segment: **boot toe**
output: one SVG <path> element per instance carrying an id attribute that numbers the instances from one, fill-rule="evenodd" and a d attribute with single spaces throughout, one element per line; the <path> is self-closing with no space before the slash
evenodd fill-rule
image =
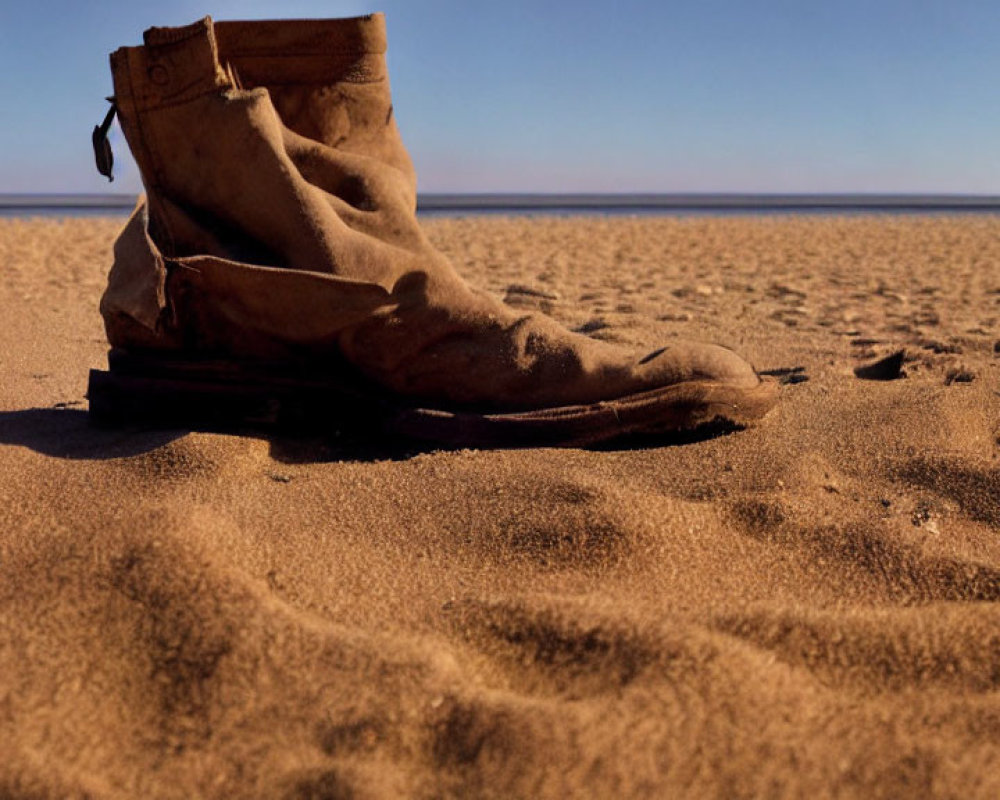
<path id="1" fill-rule="evenodd" d="M 706 381 L 725 384 L 741 388 L 751 388 L 758 385 L 760 380 L 752 366 L 734 352 L 723 346 L 691 342 L 677 342 L 649 353 L 638 362 L 637 370 L 645 382 L 657 385 L 666 385 L 690 381 Z"/>

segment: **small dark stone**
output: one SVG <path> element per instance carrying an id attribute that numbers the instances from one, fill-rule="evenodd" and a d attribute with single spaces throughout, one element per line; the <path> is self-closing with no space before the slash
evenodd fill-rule
<path id="1" fill-rule="evenodd" d="M 512 284 L 507 286 L 506 291 L 506 295 L 523 295 L 545 299 L 554 301 L 559 300 L 559 295 L 542 289 L 529 286 L 522 284 Z"/>
<path id="2" fill-rule="evenodd" d="M 902 370 L 902 365 L 905 354 L 905 350 L 899 350 L 887 356 L 872 363 L 856 367 L 853 372 L 859 379 L 885 381 L 898 379 L 904 377 Z"/>
<path id="3" fill-rule="evenodd" d="M 805 372 L 805 366 L 795 366 L 793 367 L 784 367 L 758 371 L 760 375 L 776 377 L 781 385 L 797 384 L 808 381 L 809 377 Z"/>
<path id="4" fill-rule="evenodd" d="M 956 368 L 948 371 L 945 378 L 945 384 L 950 385 L 954 383 L 969 383 L 975 380 L 975 374 L 969 370 L 964 368 Z"/>
<path id="5" fill-rule="evenodd" d="M 587 334 L 599 331 L 609 327 L 608 323 L 604 320 L 600 318 L 595 318 L 586 322 L 574 329 L 575 332 Z"/>
<path id="6" fill-rule="evenodd" d="M 949 343 L 931 339 L 921 341 L 921 347 L 936 354 L 959 354 L 963 352 L 961 346 L 953 343 Z"/>

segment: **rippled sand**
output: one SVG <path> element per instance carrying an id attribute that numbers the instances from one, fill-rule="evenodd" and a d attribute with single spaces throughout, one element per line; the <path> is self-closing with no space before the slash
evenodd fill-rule
<path id="1" fill-rule="evenodd" d="M 998 797 L 1000 782 L 1000 217 L 962 217 L 435 219 L 426 228 L 470 281 L 597 337 L 649 350 L 676 335 L 732 345 L 762 369 L 803 367 L 810 380 L 786 386 L 780 406 L 755 428 L 707 441 L 627 450 L 540 450 L 427 453 L 387 460 L 317 441 L 172 431 L 98 430 L 87 427 L 86 369 L 103 365 L 105 345 L 97 306 L 119 220 L 0 221 L 0 797 L 439 797 L 693 796 Z M 902 348 L 904 378 L 888 381 L 860 380 L 853 370 Z"/>

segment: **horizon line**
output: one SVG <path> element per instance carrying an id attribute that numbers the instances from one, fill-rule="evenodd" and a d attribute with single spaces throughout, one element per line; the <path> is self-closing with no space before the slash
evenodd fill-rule
<path id="1" fill-rule="evenodd" d="M 420 192 L 417 199 L 418 210 L 575 209 L 752 209 L 811 208 L 880 209 L 1000 209 L 1000 195 L 991 194 L 892 192 L 544 192 Z M 0 209 L 119 209 L 134 207 L 139 195 L 130 193 L 0 193 Z"/>

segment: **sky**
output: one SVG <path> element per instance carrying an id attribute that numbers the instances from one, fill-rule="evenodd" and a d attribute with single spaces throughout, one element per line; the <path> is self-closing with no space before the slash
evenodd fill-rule
<path id="1" fill-rule="evenodd" d="M 348 16 L 384 10 L 389 42 L 388 62 L 396 117 L 424 192 L 871 192 L 1000 194 L 1000 3 L 995 0 L 625 0 L 598 2 L 559 0 L 343 0 L 160 0 L 0 0 L 0 192 L 137 192 L 142 183 L 120 132 L 115 131 L 116 181 L 110 185 L 94 168 L 89 133 L 104 116 L 112 89 L 107 54 L 121 45 L 140 44 L 143 29 L 155 25 L 181 25 L 210 14 L 217 19 Z"/>

